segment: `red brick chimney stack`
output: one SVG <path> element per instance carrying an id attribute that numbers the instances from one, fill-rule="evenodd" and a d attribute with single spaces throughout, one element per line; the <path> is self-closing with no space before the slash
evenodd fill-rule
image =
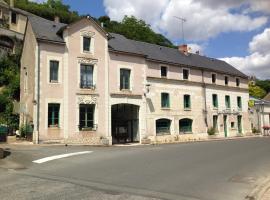
<path id="1" fill-rule="evenodd" d="M 186 54 L 188 53 L 188 46 L 185 44 L 181 45 L 178 47 L 178 49 L 181 53 Z"/>
<path id="2" fill-rule="evenodd" d="M 60 17 L 59 16 L 55 16 L 54 19 L 55 24 L 56 23 L 60 23 Z"/>

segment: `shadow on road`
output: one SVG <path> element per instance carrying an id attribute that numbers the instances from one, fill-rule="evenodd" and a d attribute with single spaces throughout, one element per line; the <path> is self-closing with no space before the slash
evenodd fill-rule
<path id="1" fill-rule="evenodd" d="M 0 148 L 0 159 L 3 159 L 11 155 L 10 149 L 6 148 L 8 149 L 4 149 Z"/>

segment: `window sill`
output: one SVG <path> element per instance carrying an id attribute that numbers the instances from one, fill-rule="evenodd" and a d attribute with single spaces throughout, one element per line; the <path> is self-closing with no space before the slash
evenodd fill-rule
<path id="1" fill-rule="evenodd" d="M 191 111 L 193 109 L 189 108 L 184 108 L 184 111 Z"/>
<path id="2" fill-rule="evenodd" d="M 171 110 L 171 108 L 167 107 L 162 107 L 161 110 Z"/>
<path id="3" fill-rule="evenodd" d="M 59 130 L 61 128 L 59 126 L 55 126 L 51 125 L 47 128 L 53 130 Z"/>
<path id="4" fill-rule="evenodd" d="M 132 90 L 130 89 L 120 89 L 120 92 L 125 93 L 132 93 Z"/>
<path id="5" fill-rule="evenodd" d="M 171 133 L 156 133 L 156 136 L 166 136 L 171 135 Z"/>
<path id="6" fill-rule="evenodd" d="M 49 84 L 56 85 L 60 84 L 60 82 L 56 81 L 50 81 Z"/>
<path id="7" fill-rule="evenodd" d="M 98 131 L 96 129 L 92 128 L 82 128 L 82 129 L 78 131 L 83 132 L 93 132 Z"/>
<path id="8" fill-rule="evenodd" d="M 192 135 L 194 133 L 192 132 L 181 132 L 178 134 L 183 135 Z"/>

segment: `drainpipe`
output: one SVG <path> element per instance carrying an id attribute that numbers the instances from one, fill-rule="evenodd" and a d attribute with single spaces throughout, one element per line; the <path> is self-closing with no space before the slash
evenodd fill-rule
<path id="1" fill-rule="evenodd" d="M 203 110 L 204 116 L 205 124 L 208 129 L 208 125 L 207 114 L 208 113 L 207 108 L 206 93 L 206 87 L 204 74 L 204 70 L 202 70 L 202 75 L 203 89 L 204 91 L 203 92 L 204 98 L 203 96 L 204 100 L 204 112 Z"/>
<path id="2" fill-rule="evenodd" d="M 40 113 L 40 45 L 41 44 L 37 43 L 38 53 L 37 60 L 38 58 L 38 66 L 36 67 L 38 67 L 37 71 L 38 69 L 37 76 L 38 74 L 37 81 L 37 127 L 36 144 L 40 143 L 39 142 L 39 131 L 40 123 L 39 125 Z"/>

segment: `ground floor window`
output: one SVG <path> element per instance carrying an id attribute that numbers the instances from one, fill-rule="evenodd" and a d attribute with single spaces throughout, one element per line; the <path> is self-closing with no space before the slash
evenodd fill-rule
<path id="1" fill-rule="evenodd" d="M 181 119 L 179 122 L 179 129 L 180 133 L 191 133 L 192 131 L 192 122 L 194 122 L 190 119 Z"/>
<path id="2" fill-rule="evenodd" d="M 81 130 L 92 130 L 94 127 L 94 119 L 95 105 L 91 104 L 80 104 L 80 108 L 79 109 L 80 116 L 79 123 L 80 121 L 79 128 Z"/>
<path id="3" fill-rule="evenodd" d="M 170 132 L 171 120 L 167 119 L 158 119 L 160 120 L 156 120 L 156 134 L 159 135 L 163 135 L 170 134 Z"/>
<path id="4" fill-rule="evenodd" d="M 60 104 L 53 103 L 49 103 L 51 104 L 48 104 L 48 127 L 59 127 L 59 118 Z"/>
<path id="5" fill-rule="evenodd" d="M 215 115 L 213 117 L 213 127 L 216 132 L 218 128 L 218 117 L 219 116 Z"/>

